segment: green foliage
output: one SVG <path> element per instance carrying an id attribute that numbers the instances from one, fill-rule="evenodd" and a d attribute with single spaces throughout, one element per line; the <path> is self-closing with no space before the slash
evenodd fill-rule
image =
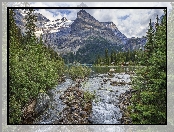
<path id="1" fill-rule="evenodd" d="M 14 18 L 15 14 L 13 10 L 11 8 L 9 11 L 9 34 L 10 40 L 9 38 L 9 43 L 15 43 L 16 49 L 22 42 L 22 40 L 23 38 L 19 28 L 16 26 Z"/>
<path id="2" fill-rule="evenodd" d="M 90 102 L 95 99 L 95 93 L 89 92 L 90 91 L 85 91 L 84 94 L 84 98 L 85 102 Z"/>
<path id="3" fill-rule="evenodd" d="M 48 91 L 46 90 L 53 88 L 56 84 L 57 86 L 59 76 L 63 75 L 64 69 L 64 63 L 60 57 L 56 56 L 55 52 L 49 48 L 45 47 L 42 43 L 42 41 L 38 44 L 37 45 L 37 41 L 33 41 L 32 37 L 29 39 L 32 39 L 31 43 L 25 44 L 21 44 L 18 38 L 18 36 L 16 32 L 19 31 L 15 24 L 12 16 L 13 12 L 12 10 L 11 10 L 9 18 L 10 18 L 10 38 L 9 42 L 10 46 L 9 51 L 9 120 L 11 124 L 20 124 L 22 120 L 22 110 L 25 105 L 32 99 L 37 97 L 38 93 L 41 91 Z M 26 37 L 22 38 L 26 41 Z"/>
<path id="4" fill-rule="evenodd" d="M 34 9 L 25 9 L 27 12 L 27 16 L 26 14 L 25 19 L 27 22 L 25 26 L 25 27 L 27 31 L 26 32 L 26 36 L 25 36 L 27 41 L 25 41 L 25 43 L 29 43 L 30 44 L 34 42 L 36 42 L 36 37 L 34 31 L 35 33 L 35 29 L 36 27 L 35 23 L 37 20 L 37 18 L 34 14 Z"/>
<path id="5" fill-rule="evenodd" d="M 166 12 L 164 9 L 164 16 L 161 23 L 159 25 L 158 20 L 158 15 L 157 17 L 157 21 L 155 29 L 157 30 L 153 31 L 150 20 L 149 29 L 147 33 L 147 37 L 148 41 L 145 47 L 144 59 L 143 57 L 142 62 L 145 66 L 145 67 L 138 71 L 137 72 L 137 77 L 133 79 L 133 88 L 137 90 L 137 91 L 134 95 L 133 93 L 132 100 L 131 98 L 133 112 L 131 112 L 131 117 L 133 121 L 134 124 L 165 124 L 166 122 L 166 87 L 167 89 L 166 80 L 166 71 L 167 73 L 166 64 L 166 16 Z"/>
<path id="6" fill-rule="evenodd" d="M 140 65 L 141 59 L 141 58 L 143 55 L 143 51 L 139 50 L 135 51 L 119 52 L 117 54 L 117 52 L 112 50 L 109 56 L 108 51 L 106 48 L 105 52 L 105 56 L 104 57 L 100 57 L 99 54 L 95 62 L 95 65 L 98 66 L 105 66 L 114 65 L 116 66 L 122 64 L 124 65 L 126 62 L 129 62 L 129 65 Z"/>
<path id="7" fill-rule="evenodd" d="M 74 65 L 76 66 L 71 66 L 68 71 L 70 76 L 73 80 L 77 78 L 83 78 L 89 76 L 89 75 L 91 71 L 91 69 L 85 66 L 78 65 L 80 66 Z"/>

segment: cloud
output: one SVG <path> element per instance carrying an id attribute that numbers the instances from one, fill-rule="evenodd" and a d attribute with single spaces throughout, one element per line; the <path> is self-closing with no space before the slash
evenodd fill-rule
<path id="1" fill-rule="evenodd" d="M 149 21 L 151 18 L 154 22 L 156 21 L 156 17 L 157 15 L 161 16 L 163 14 L 163 10 L 161 9 L 87 9 L 86 11 L 91 14 L 95 18 L 101 22 L 106 22 L 110 21 L 114 22 L 120 31 L 128 37 L 141 37 L 146 35 L 146 32 L 148 28 Z M 168 7 L 168 11 L 172 8 L 169 2 L 83 2 L 89 7 Z M 62 11 L 57 9 L 51 10 L 46 9 L 48 10 L 41 9 L 43 10 L 40 10 L 42 14 L 51 20 L 58 18 L 65 17 L 71 20 L 75 20 L 77 16 L 77 11 L 78 13 L 79 9 L 68 9 L 69 13 L 62 13 Z M 31 6 L 46 7 L 76 7 L 76 6 L 81 4 L 81 2 L 34 2 L 36 3 L 31 3 Z"/>
<path id="2" fill-rule="evenodd" d="M 163 13 L 163 10 L 161 9 L 109 9 L 97 10 L 92 9 L 86 11 L 91 14 L 93 16 L 98 20 L 102 22 L 113 21 L 116 25 L 120 31 L 128 37 L 141 37 L 146 35 L 146 33 L 145 31 L 147 30 L 150 19 L 152 19 L 152 21 L 156 21 L 156 19 L 157 13 L 160 17 Z M 144 35 L 143 33 L 144 31 Z"/>

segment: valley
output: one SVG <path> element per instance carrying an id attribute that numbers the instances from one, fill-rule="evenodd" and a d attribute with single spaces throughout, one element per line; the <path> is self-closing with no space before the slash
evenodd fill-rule
<path id="1" fill-rule="evenodd" d="M 77 12 L 77 17 L 73 20 L 68 20 L 65 16 L 60 19 L 51 20 L 32 9 L 29 9 L 26 16 L 24 14 L 25 10 L 17 10 L 9 9 L 9 45 L 8 54 L 9 68 L 8 101 L 9 113 L 8 117 L 9 124 L 76 124 L 143 124 L 166 124 L 166 70 L 166 14 L 165 9 L 163 17 L 156 17 L 157 22 L 153 23 L 150 18 L 149 27 L 145 35 L 140 38 L 136 37 L 127 38 L 124 34 L 120 32 L 117 26 L 111 21 L 100 22 L 86 11 L 82 9 Z"/>

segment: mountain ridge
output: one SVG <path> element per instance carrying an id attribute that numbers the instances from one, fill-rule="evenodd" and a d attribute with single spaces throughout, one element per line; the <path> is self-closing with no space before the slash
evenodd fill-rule
<path id="1" fill-rule="evenodd" d="M 98 48 L 96 44 L 95 47 L 103 50 L 103 47 L 107 48 L 106 46 L 97 42 L 98 38 L 102 38 L 105 39 L 109 49 L 114 48 L 111 50 L 123 51 L 132 50 L 136 50 L 145 45 L 145 39 L 143 38 L 127 38 L 124 34 L 120 32 L 116 25 L 112 22 L 100 22 L 97 20 L 91 15 L 84 10 L 80 10 L 77 14 L 77 17 L 74 21 L 66 19 L 68 18 L 63 17 L 60 19 L 53 20 L 51 21 L 44 16 L 40 13 L 34 14 L 38 17 L 38 22 L 36 24 L 37 28 L 36 29 L 36 36 L 40 37 L 40 34 L 43 34 L 43 41 L 44 41 L 46 45 L 50 45 L 56 52 L 62 56 L 72 52 L 75 56 L 77 51 L 84 48 L 89 49 L 84 47 L 90 44 L 86 41 L 90 40 L 88 38 L 92 37 L 97 38 L 93 40 L 98 44 Z M 92 51 L 86 51 L 86 53 L 81 53 L 81 56 L 88 54 Z M 22 23 L 24 21 L 22 20 L 17 20 Z M 91 40 L 89 41 L 93 43 Z M 20 12 L 18 15 L 19 16 Z"/>

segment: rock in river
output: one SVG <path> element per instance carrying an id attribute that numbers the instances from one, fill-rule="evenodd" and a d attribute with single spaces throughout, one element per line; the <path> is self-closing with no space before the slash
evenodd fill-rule
<path id="1" fill-rule="evenodd" d="M 45 110 L 46 110 L 46 109 L 48 106 L 50 101 L 50 97 L 45 93 L 39 93 L 39 94 L 36 100 L 35 113 L 38 114 L 39 114 Z"/>

